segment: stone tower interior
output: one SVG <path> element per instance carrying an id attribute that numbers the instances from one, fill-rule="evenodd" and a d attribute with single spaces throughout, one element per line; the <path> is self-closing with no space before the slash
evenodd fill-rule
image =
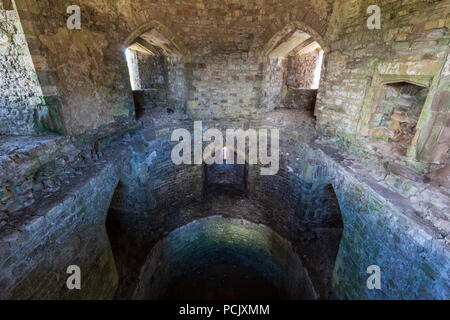
<path id="1" fill-rule="evenodd" d="M 144 299 L 148 300 L 221 299 L 327 300 L 450 299 L 450 249 L 450 0 L 121 0 L 0 0 L 0 299 Z M 222 165 L 203 161 L 178 164 L 173 162 L 174 130 L 181 129 L 195 137 L 199 122 L 202 130 L 279 130 L 279 170 L 273 175 L 261 175 L 265 163 L 254 163 L 234 149 L 225 149 L 223 157 L 246 160 Z M 83 278 L 80 290 L 67 289 L 68 266 L 78 266 Z M 378 266 L 381 271 L 381 288 L 371 288 L 367 283 L 369 266 Z M 370 26 L 379 8 L 380 28 Z M 79 27 L 70 27 L 78 13 L 81 18 Z"/>

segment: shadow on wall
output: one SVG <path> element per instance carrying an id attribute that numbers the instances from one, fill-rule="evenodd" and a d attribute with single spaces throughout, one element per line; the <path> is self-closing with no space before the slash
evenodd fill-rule
<path id="1" fill-rule="evenodd" d="M 369 125 L 369 137 L 377 140 L 378 144 L 385 142 L 384 151 L 385 154 L 399 157 L 406 156 L 408 148 L 410 148 L 417 131 L 416 128 L 430 89 L 407 82 L 396 82 L 381 85 L 375 102 L 375 106 Z"/>

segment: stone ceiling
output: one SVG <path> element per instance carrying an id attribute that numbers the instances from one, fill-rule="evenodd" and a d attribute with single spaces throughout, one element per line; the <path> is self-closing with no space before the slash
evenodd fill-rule
<path id="1" fill-rule="evenodd" d="M 329 16 L 332 10 L 332 0 L 319 0 L 315 1 L 303 0 L 293 0 L 281 2 L 277 0 L 248 0 L 244 1 L 236 0 L 144 0 L 130 1 L 120 0 L 116 1 L 104 0 L 84 0 L 82 6 L 89 6 L 98 16 L 98 20 L 103 23 L 104 18 L 116 20 L 118 16 L 130 33 L 144 23 L 153 20 L 159 21 L 184 42 L 184 45 L 192 51 L 202 54 L 209 52 L 215 53 L 246 52 L 262 45 L 276 32 L 292 21 L 301 21 L 310 26 L 319 33 L 324 33 Z"/>

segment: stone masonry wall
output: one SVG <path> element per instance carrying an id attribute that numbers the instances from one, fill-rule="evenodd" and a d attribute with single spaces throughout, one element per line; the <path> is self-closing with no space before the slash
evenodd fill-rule
<path id="1" fill-rule="evenodd" d="M 141 82 L 141 89 L 155 89 L 162 88 L 167 86 L 167 72 L 166 59 L 162 56 L 154 56 L 142 54 L 138 52 L 137 54 L 138 58 L 138 62 L 140 78 Z"/>
<path id="2" fill-rule="evenodd" d="M 202 265 L 207 266 L 224 261 L 241 265 L 246 265 L 272 282 L 286 294 L 288 299 L 316 299 L 316 294 L 307 273 L 298 257 L 293 250 L 290 243 L 265 226 L 256 224 L 240 219 L 226 219 L 220 216 L 213 216 L 195 221 L 176 230 L 157 243 L 150 253 L 142 269 L 139 279 L 139 283 L 134 295 L 134 299 L 155 299 L 162 295 L 167 288 L 181 277 L 189 275 Z"/>
<path id="3" fill-rule="evenodd" d="M 305 125 L 291 117 L 296 127 L 281 128 L 281 171 L 275 176 L 266 178 L 259 175 L 258 167 L 249 167 L 249 200 L 265 208 L 264 215 L 253 212 L 243 218 L 270 226 L 278 233 L 293 242 L 311 276 L 321 297 L 333 297 L 332 293 L 323 291 L 333 273 L 333 283 L 339 297 L 354 299 L 414 299 L 421 298 L 446 299 L 448 292 L 449 253 L 445 238 L 445 212 L 449 205 L 443 200 L 441 208 L 425 209 L 426 205 L 417 193 L 425 186 L 401 180 L 392 175 L 385 179 L 388 183 L 376 181 L 355 164 L 340 157 L 336 150 L 310 142 L 311 134 L 302 131 Z M 203 209 L 188 214 L 185 209 L 178 209 L 182 203 L 167 202 L 163 193 L 157 197 L 167 209 L 163 211 L 148 211 L 146 201 L 140 212 L 159 212 L 143 218 L 138 225 L 129 218 L 137 219 L 136 214 L 128 215 L 126 205 L 120 208 L 122 222 L 134 231 L 129 234 L 135 237 L 141 235 L 136 243 L 143 243 L 179 226 L 214 212 Z M 192 176 L 188 166 L 182 166 L 176 179 L 180 182 L 174 190 L 182 194 L 203 188 L 199 171 Z M 371 291 L 366 288 L 367 267 L 374 264 L 379 265 L 383 271 L 383 290 Z M 344 226 L 341 243 L 335 217 L 327 208 L 337 205 L 327 189 L 331 184 L 337 197 Z M 162 183 L 164 190 L 176 182 L 161 172 L 155 181 L 165 177 Z M 223 128 L 240 127 L 244 123 L 222 122 Z M 432 226 L 423 219 L 428 209 L 434 212 L 426 221 L 433 221 Z M 275 117 L 266 127 L 275 126 L 281 122 Z M 421 194 L 429 193 L 431 198 L 438 199 L 438 195 L 428 190 Z M 233 217 L 242 217 L 239 212 L 227 211 Z M 261 124 L 254 120 L 249 127 L 258 128 Z M 408 189 L 400 190 L 400 184 L 409 185 Z M 330 243 L 336 244 L 334 254 Z M 140 247 L 139 252 L 145 252 L 146 248 Z M 133 196 L 140 193 L 132 190 Z M 325 276 L 329 269 L 329 278 Z M 140 202 L 132 201 L 133 205 Z"/>
<path id="4" fill-rule="evenodd" d="M 113 256 L 105 227 L 106 214 L 121 172 L 121 153 L 116 151 L 109 155 L 109 161 L 104 160 L 80 171 L 84 172 L 81 178 L 73 178 L 59 190 L 60 197 L 49 197 L 33 207 L 23 210 L 20 216 L 11 217 L 6 225 L 2 223 L 0 230 L 0 299 L 112 299 L 116 289 L 118 278 Z M 81 268 L 82 290 L 67 290 L 66 281 L 69 276 L 66 272 L 70 265 L 76 265 Z"/>
<path id="5" fill-rule="evenodd" d="M 314 83 L 315 74 L 316 66 L 320 61 L 319 60 L 321 49 L 319 48 L 314 51 L 306 54 L 298 55 L 293 55 L 289 56 L 287 65 L 286 78 L 286 85 L 291 88 L 297 88 L 318 89 L 312 87 Z"/>
<path id="6" fill-rule="evenodd" d="M 256 110 L 257 81 L 256 50 L 263 45 L 277 32 L 291 21 L 302 21 L 320 33 L 324 33 L 332 10 L 331 1 L 323 0 L 313 2 L 304 0 L 291 0 L 281 3 L 275 0 L 254 0 L 242 2 L 216 0 L 207 2 L 183 0 L 175 4 L 168 0 L 121 2 L 82 0 L 78 2 L 82 11 L 82 30 L 68 30 L 66 26 L 67 7 L 73 3 L 66 0 L 51 4 L 45 1 L 33 1 L 17 0 L 19 12 L 45 96 L 51 96 L 61 110 L 67 135 L 75 135 L 117 122 L 126 123 L 134 118 L 134 110 L 129 78 L 123 51 L 127 38 L 138 30 L 147 31 L 145 26 L 157 25 L 167 38 L 187 50 L 183 50 L 182 63 L 204 64 L 208 73 L 203 79 L 195 80 L 195 71 L 187 67 L 183 74 L 181 67 L 175 74 L 188 80 L 183 90 L 169 89 L 173 93 L 178 92 L 174 104 L 184 109 L 188 104 L 194 107 L 190 111 L 193 116 L 212 118 L 230 118 L 235 112 L 237 116 L 255 117 Z M 234 86 L 234 77 L 240 77 Z M 226 83 L 226 90 L 219 88 Z M 169 83 L 173 83 L 169 74 Z"/>
<path id="7" fill-rule="evenodd" d="M 22 28 L 18 14 L 10 0 L 5 1 L 0 1 L 0 112 L 0 135 L 27 135 L 36 134 L 39 130 L 37 119 L 38 111 L 42 103 L 41 97 L 42 93 Z"/>
<path id="8" fill-rule="evenodd" d="M 312 89 L 295 89 L 287 88 L 287 93 L 286 91 L 285 96 L 283 99 L 282 107 L 290 108 L 295 109 L 305 110 L 313 112 L 315 108 L 316 104 L 317 92 L 319 91 Z"/>
<path id="9" fill-rule="evenodd" d="M 407 1 L 395 1 L 381 0 L 377 1 L 354 0 L 350 1 L 335 1 L 336 20 L 335 29 L 329 31 L 330 51 L 327 55 L 326 72 L 319 91 L 316 113 L 318 120 L 318 127 L 322 132 L 335 133 L 351 140 L 367 135 L 367 123 L 371 116 L 376 97 L 376 92 L 381 84 L 398 81 L 408 81 L 421 84 L 431 89 L 417 128 L 417 134 L 407 155 L 410 160 L 426 160 L 431 156 L 428 152 L 420 152 L 434 146 L 433 142 L 442 130 L 443 124 L 448 121 L 448 114 L 440 115 L 439 128 L 430 137 L 430 132 L 436 124 L 436 115 L 431 109 L 432 104 L 448 110 L 449 101 L 448 94 L 448 81 L 445 89 L 437 86 L 441 77 L 446 75 L 442 72 L 444 63 L 449 52 L 449 1 L 423 1 L 419 0 Z M 367 25 L 368 15 L 365 10 L 374 3 L 381 8 L 381 30 L 368 30 Z M 425 148 L 424 140 L 429 142 Z"/>
<path id="10" fill-rule="evenodd" d="M 333 283 L 339 297 L 354 299 L 448 299 L 449 252 L 445 213 L 450 205 L 434 189 L 420 183 L 408 182 L 409 188 L 400 191 L 398 185 L 407 183 L 392 175 L 378 181 L 355 161 L 345 158 L 329 146 L 315 142 L 305 123 L 296 118 L 297 110 L 284 110 L 272 114 L 264 122 L 222 122 L 221 126 L 228 128 L 245 127 L 245 123 L 251 128 L 276 127 L 283 123 L 282 131 L 280 172 L 269 180 L 259 175 L 258 167 L 249 167 L 249 198 L 246 205 L 250 210 L 242 217 L 243 202 L 232 200 L 235 205 L 234 209 L 225 203 L 221 210 L 227 215 L 270 226 L 274 231 L 292 242 L 311 278 L 321 298 L 332 297 L 331 291 L 326 293 L 328 277 L 322 277 L 324 271 L 333 273 Z M 83 270 L 91 270 L 87 288 L 80 297 L 112 298 L 116 281 L 104 225 L 109 204 L 115 189 L 117 193 L 107 216 L 123 221 L 125 228 L 118 235 L 135 237 L 134 243 L 120 242 L 139 271 L 138 261 L 132 252 L 143 254 L 152 247 L 152 243 L 171 231 L 192 221 L 212 215 L 217 211 L 202 204 L 196 207 L 202 197 L 203 185 L 201 166 L 174 166 L 170 160 L 170 152 L 174 144 L 169 142 L 171 128 L 188 127 L 190 122 L 177 122 L 172 114 L 168 119 L 173 126 L 161 125 L 136 132 L 123 138 L 123 142 L 130 146 L 121 152 L 110 150 L 94 164 L 84 168 L 79 178 L 73 177 L 58 192 L 64 199 L 52 197 L 9 218 L 7 224 L 1 224 L 0 259 L 3 272 L 0 281 L 3 297 L 29 298 L 58 297 L 76 298 L 65 291 L 64 282 L 40 281 L 40 279 L 53 279 L 63 272 L 69 263 L 79 263 Z M 366 288 L 367 267 L 374 264 L 379 265 L 382 271 L 382 291 L 371 291 Z M 327 188 L 333 186 L 339 205 L 344 227 L 341 241 L 330 211 L 322 210 L 337 204 Z M 331 253 L 331 245 L 323 247 L 324 243 L 339 245 L 335 266 L 332 258 L 325 262 L 322 258 Z M 434 200 L 434 207 L 424 201 L 423 197 Z M 44 243 L 47 251 L 37 247 Z M 388 181 L 397 181 L 391 188 Z M 76 234 L 87 234 L 79 239 Z"/>

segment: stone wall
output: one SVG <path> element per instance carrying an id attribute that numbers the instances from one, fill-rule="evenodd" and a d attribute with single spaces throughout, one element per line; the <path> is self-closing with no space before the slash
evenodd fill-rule
<path id="1" fill-rule="evenodd" d="M 132 94 L 124 51 L 120 44 L 110 40 L 111 30 L 98 30 L 99 17 L 85 6 L 83 10 L 83 31 L 77 30 L 68 30 L 66 23 L 68 18 L 67 7 L 73 4 L 68 1 L 62 1 L 57 4 L 39 1 L 26 1 L 18 0 L 16 2 L 21 20 L 35 66 L 38 78 L 42 86 L 43 94 L 61 113 L 63 129 L 66 134 L 77 135 L 98 129 L 103 126 L 117 124 L 126 124 L 134 118 L 134 110 Z M 112 28 L 116 27 L 111 23 Z"/>
<path id="2" fill-rule="evenodd" d="M 319 91 L 312 89 L 295 89 L 287 88 L 285 95 L 283 99 L 282 107 L 294 109 L 305 110 L 313 112 L 315 108 L 316 104 L 317 92 Z"/>
<path id="3" fill-rule="evenodd" d="M 265 226 L 254 224 L 248 221 L 233 219 L 225 219 L 219 216 L 214 216 L 195 221 L 174 231 L 156 244 L 148 256 L 139 277 L 139 283 L 134 294 L 133 299 L 155 299 L 164 295 L 164 291 L 183 277 L 188 276 L 197 270 L 202 265 L 211 266 L 222 261 L 235 264 L 248 266 L 255 272 L 266 278 L 285 294 L 287 299 L 313 299 L 317 297 L 310 279 L 299 258 L 295 253 L 290 243 Z"/>
<path id="4" fill-rule="evenodd" d="M 183 62 L 184 61 L 170 60 L 168 62 L 168 91 L 167 95 L 168 97 L 169 107 L 186 112 L 187 108 L 187 104 L 189 92 L 189 84 L 187 74 L 188 73 L 187 68 Z"/>
<path id="5" fill-rule="evenodd" d="M 40 200 L 39 205 L 23 209 L 12 215 L 1 225 L 1 258 L 2 268 L 1 291 L 4 297 L 35 298 L 51 297 L 112 297 L 116 281 L 104 225 L 110 199 L 114 197 L 107 216 L 119 229 L 108 229 L 121 281 L 125 286 L 116 297 L 129 297 L 135 288 L 138 274 L 147 254 L 157 241 L 172 231 L 198 219 L 219 214 L 226 217 L 239 218 L 268 226 L 281 236 L 289 240 L 302 261 L 320 298 L 333 298 L 336 290 L 339 298 L 360 299 L 448 299 L 448 284 L 449 257 L 446 213 L 450 206 L 447 199 L 435 189 L 420 182 L 409 181 L 387 172 L 374 175 L 356 161 L 346 158 L 328 145 L 315 141 L 311 124 L 299 118 L 300 112 L 295 110 L 281 110 L 262 121 L 221 122 L 220 128 L 273 128 L 282 125 L 280 173 L 272 177 L 262 177 L 258 167 L 249 167 L 248 198 L 214 198 L 212 202 L 202 202 L 203 188 L 202 166 L 175 166 L 169 158 L 174 142 L 169 142 L 172 129 L 182 127 L 192 130 L 192 122 L 176 120 L 176 115 L 168 115 L 164 124 L 155 116 L 154 126 L 123 136 L 123 152 L 98 146 L 94 163 L 80 167 L 81 177 L 72 176 L 46 200 Z M 57 277 L 72 260 L 91 271 L 86 292 L 73 296 L 65 291 L 63 282 L 46 281 L 38 286 L 39 279 Z M 382 271 L 383 287 L 381 291 L 371 291 L 366 288 L 367 266 L 378 264 Z M 30 252 L 43 243 L 56 250 L 75 245 L 75 250 L 60 254 L 39 249 Z M 26 269 L 22 265 L 24 257 L 34 257 Z M 81 242 L 73 238 L 75 234 L 88 234 Z M 113 141 L 106 140 L 100 145 L 112 145 Z M 49 264 L 57 266 L 49 270 Z M 30 287 L 43 289 L 34 291 Z M 207 125 L 216 126 L 216 122 Z"/>
<path id="6" fill-rule="evenodd" d="M 0 299 L 109 299 L 113 297 L 117 286 L 118 277 L 109 241 L 106 233 L 105 224 L 106 214 L 116 185 L 120 176 L 122 163 L 121 153 L 116 150 L 108 155 L 108 161 L 104 160 L 88 167 L 78 169 L 81 174 L 78 178 L 72 177 L 69 184 L 65 181 L 63 186 L 56 192 L 47 197 L 43 197 L 37 205 L 26 208 L 14 215 L 10 215 L 6 224 L 1 224 L 0 231 Z M 66 271 L 71 264 L 81 267 L 82 290 L 67 290 L 66 281 L 69 276 Z"/>
<path id="7" fill-rule="evenodd" d="M 288 58 L 286 76 L 286 85 L 290 88 L 297 88 L 318 89 L 313 87 L 315 84 L 315 79 L 317 64 L 321 64 L 320 58 L 322 49 L 319 48 L 311 52 L 303 54 L 298 54 L 290 55 Z"/>
<path id="8" fill-rule="evenodd" d="M 13 1 L 10 0 L 0 1 L 0 97 L 0 135 L 35 135 L 40 134 L 45 131 L 55 131 L 60 132 L 60 121 L 57 109 L 48 106 L 47 101 L 43 98 L 43 94 L 41 88 L 25 37 L 20 20 Z"/>
<path id="9" fill-rule="evenodd" d="M 368 16 L 366 9 L 374 2 L 363 0 L 335 1 L 336 22 L 335 30 L 328 33 L 330 51 L 327 55 L 326 70 L 319 92 L 316 114 L 318 121 L 318 129 L 324 132 L 344 136 L 351 141 L 367 135 L 367 123 L 371 117 L 377 92 L 381 85 L 390 82 L 407 81 L 429 87 L 429 96 L 425 104 L 417 129 L 416 135 L 408 151 L 407 160 L 402 159 L 418 170 L 417 164 L 411 163 L 416 160 L 423 161 L 433 158 L 430 154 L 437 138 L 444 129 L 442 124 L 435 128 L 437 114 L 430 109 L 433 104 L 438 109 L 448 109 L 449 101 L 445 93 L 448 89 L 448 84 L 443 66 L 449 51 L 449 3 L 445 1 L 376 1 L 381 9 L 381 29 L 370 30 L 366 27 Z M 383 157 L 390 152 L 379 148 L 378 153 Z M 448 121 L 448 115 L 440 115 L 441 123 Z M 443 82 L 447 84 L 447 90 L 438 84 Z"/>
<path id="10" fill-rule="evenodd" d="M 234 53 L 228 55 L 218 54 L 205 57 L 204 56 L 197 58 L 200 63 L 193 64 L 191 87 L 189 106 L 190 112 L 197 118 L 209 119 L 216 118 L 221 118 L 230 119 L 240 117 L 254 117 L 258 112 L 257 107 L 260 90 L 260 74 L 259 65 L 246 53 Z"/>
<path id="11" fill-rule="evenodd" d="M 414 215 L 415 209 L 410 207 L 409 201 L 400 195 L 388 196 L 393 192 L 380 186 L 370 179 L 366 180 L 352 174 L 352 170 L 341 164 L 331 164 L 337 160 L 330 157 L 331 153 L 325 152 L 325 157 L 323 151 L 315 151 L 315 160 L 317 156 L 322 159 L 314 163 L 304 152 L 290 156 L 294 176 L 302 174 L 306 183 L 315 183 L 326 180 L 332 183 L 336 192 L 343 218 L 344 231 L 334 271 L 333 280 L 341 298 L 360 299 L 448 299 L 448 289 L 445 284 L 448 280 L 448 273 L 441 270 L 449 270 L 448 247 L 437 228 L 429 229 L 424 222 L 418 222 Z M 365 284 L 367 277 L 365 271 L 369 265 L 379 265 L 383 271 L 384 287 L 379 291 L 368 290 Z M 298 160 L 300 155 L 311 164 Z M 420 252 L 427 252 L 426 257 Z M 296 166 L 302 162 L 304 165 Z"/>
<path id="12" fill-rule="evenodd" d="M 271 59 L 265 64 L 264 75 L 264 83 L 263 90 L 264 92 L 262 100 L 262 106 L 268 110 L 271 110 L 281 106 L 283 95 L 283 91 L 284 73 L 286 69 L 286 65 L 287 61 L 284 59 Z"/>
<path id="13" fill-rule="evenodd" d="M 139 70 L 141 82 L 141 89 L 155 89 L 162 88 L 167 86 L 167 73 L 166 58 L 162 56 L 153 56 L 141 54 L 138 53 L 138 60 Z"/>
<path id="14" fill-rule="evenodd" d="M 181 121 L 181 115 L 156 114 L 143 124 L 146 128 L 129 133 L 121 141 L 128 145 L 125 154 L 110 150 L 110 157 L 103 158 L 98 145 L 82 148 L 88 133 L 99 133 L 103 138 L 134 125 L 135 111 L 129 77 L 123 50 L 129 40 L 151 29 L 160 31 L 182 55 L 176 59 L 168 59 L 168 106 L 195 118 L 230 120 L 207 123 L 212 127 L 270 128 L 279 127 L 282 131 L 280 172 L 274 177 L 261 177 L 257 166 L 248 169 L 248 198 L 237 201 L 225 199 L 221 211 L 232 217 L 266 225 L 292 243 L 321 298 L 380 299 L 448 299 L 449 249 L 448 188 L 425 183 L 426 162 L 439 166 L 448 165 L 449 135 L 448 123 L 450 62 L 448 52 L 449 3 L 445 0 L 379 1 L 382 11 L 382 29 L 370 31 L 366 27 L 368 0 L 308 1 L 247 1 L 243 3 L 215 0 L 210 2 L 181 0 L 175 5 L 167 0 L 122 2 L 82 0 L 80 4 L 82 11 L 82 31 L 68 30 L 65 24 L 68 0 L 51 4 L 47 1 L 16 0 L 19 14 L 42 93 L 38 89 L 27 56 L 17 17 L 9 1 L 2 1 L 0 26 L 6 37 L 0 38 L 0 49 L 8 53 L 0 71 L 1 93 L 14 89 L 25 94 L 0 112 L 7 129 L 0 134 L 38 134 L 37 127 L 77 136 L 77 138 L 1 139 L 0 286 L 0 298 L 112 298 L 118 279 L 104 225 L 106 214 L 119 230 L 117 239 L 112 239 L 116 259 L 121 279 L 127 284 L 117 295 L 130 297 L 147 254 L 159 239 L 188 223 L 218 213 L 203 200 L 204 186 L 202 166 L 174 166 L 170 159 L 172 129 L 182 127 L 192 131 L 192 121 Z M 311 119 L 305 121 L 300 110 L 283 110 L 266 114 L 261 113 L 282 106 L 285 59 L 268 59 L 260 49 L 295 32 L 297 28 L 308 32 L 326 48 L 326 62 L 316 108 L 317 128 L 323 133 L 337 137 L 334 147 L 317 138 Z M 404 156 L 387 163 L 385 151 L 378 147 L 366 150 L 366 140 L 380 88 L 387 83 L 411 82 L 430 89 L 411 144 Z M 88 272 L 86 291 L 68 293 L 64 288 L 65 267 L 75 262 Z M 372 292 L 366 288 L 367 267 L 374 264 L 381 266 L 383 289 Z M 107 145 L 117 144 L 113 136 L 101 142 Z M 47 106 L 48 111 L 35 113 L 39 104 Z"/>
<path id="15" fill-rule="evenodd" d="M 144 115 L 150 109 L 155 108 L 168 107 L 167 89 L 151 89 L 147 90 L 133 90 L 133 97 L 134 101 L 136 118 L 138 119 Z"/>
<path id="16" fill-rule="evenodd" d="M 184 108 L 189 104 L 191 113 L 194 117 L 221 118 L 230 118 L 234 116 L 256 117 L 258 101 L 256 97 L 260 95 L 257 75 L 259 68 L 255 51 L 263 45 L 277 32 L 291 21 L 301 20 L 320 33 L 324 33 L 332 7 L 330 1 L 321 0 L 315 2 L 296 0 L 281 3 L 275 0 L 259 1 L 255 0 L 238 3 L 217 0 L 208 2 L 183 0 L 175 5 L 170 1 L 162 0 L 151 2 L 140 0 L 132 3 L 83 0 L 79 2 L 82 13 L 82 30 L 68 30 L 66 26 L 66 8 L 74 3 L 63 1 L 51 5 L 47 2 L 17 0 L 19 12 L 45 96 L 51 96 L 62 112 L 66 132 L 72 136 L 116 122 L 125 123 L 135 116 L 129 78 L 123 51 L 130 37 L 155 28 L 173 42 L 182 54 L 181 63 L 189 62 L 205 66 L 203 77 L 196 81 L 195 68 L 182 68 L 178 62 L 175 67 L 178 71 L 171 73 L 178 79 L 187 79 L 186 83 L 181 80 L 174 81 L 170 74 L 171 67 L 169 63 L 169 96 L 174 97 L 174 105 Z M 171 89 L 170 84 L 181 84 Z"/>
<path id="17" fill-rule="evenodd" d="M 303 125 L 294 121 L 296 129 L 289 127 L 282 129 L 282 160 L 280 172 L 274 177 L 261 177 L 257 167 L 249 167 L 249 200 L 264 207 L 263 215 L 253 211 L 242 218 L 270 226 L 278 233 L 292 242 L 302 257 L 302 261 L 309 273 L 321 297 L 333 297 L 332 293 L 323 289 L 328 287 L 326 274 L 332 270 L 334 287 L 341 298 L 360 299 L 409 299 L 426 298 L 447 299 L 446 273 L 441 270 L 449 270 L 448 246 L 441 234 L 445 229 L 445 211 L 449 204 L 434 191 L 427 191 L 445 207 L 432 209 L 431 225 L 423 220 L 425 193 L 420 194 L 420 183 L 408 182 L 392 175 L 382 183 L 376 181 L 359 166 L 350 164 L 329 147 L 313 144 L 304 138 L 309 134 L 302 131 Z M 185 209 L 177 210 L 175 206 L 165 217 L 151 223 L 151 230 L 157 230 L 160 234 L 211 213 L 205 209 L 193 210 L 188 214 Z M 383 271 L 384 287 L 381 291 L 371 291 L 366 288 L 367 267 L 374 264 L 379 265 Z M 340 215 L 335 213 L 340 208 L 344 227 L 341 241 L 339 246 Z M 233 217 L 242 216 L 242 211 L 238 212 L 226 207 L 225 211 Z M 240 127 L 239 123 L 222 123 L 223 126 Z M 408 190 L 399 188 L 400 183 L 409 185 Z M 200 179 L 195 183 L 188 183 L 190 190 L 193 185 L 198 186 Z M 272 125 L 280 122 L 272 115 Z M 257 122 L 252 122 L 251 127 L 258 128 Z M 155 239 L 155 233 L 145 233 Z M 144 231 L 135 229 L 135 235 Z M 333 250 L 332 242 L 337 246 Z"/>

